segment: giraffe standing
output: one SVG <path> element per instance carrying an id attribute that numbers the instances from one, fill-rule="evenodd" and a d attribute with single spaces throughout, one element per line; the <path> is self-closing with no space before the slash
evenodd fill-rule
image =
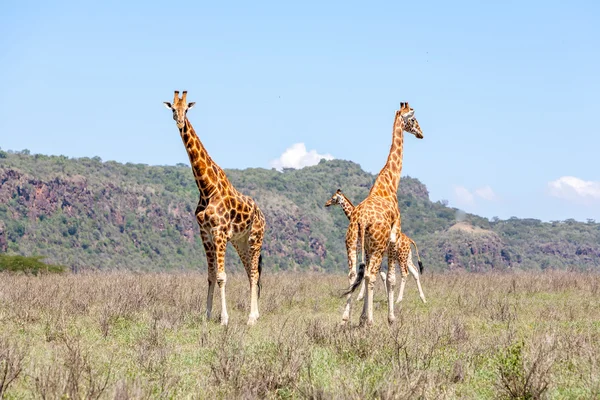
<path id="1" fill-rule="evenodd" d="M 231 242 L 240 257 L 249 278 L 251 297 L 248 325 L 253 325 L 259 317 L 258 300 L 260 293 L 260 281 L 262 265 L 261 249 L 265 230 L 265 218 L 253 199 L 238 192 L 229 181 L 224 172 L 210 157 L 197 135 L 186 115 L 195 103 L 186 103 L 187 92 L 183 90 L 182 99 L 179 98 L 179 92 L 175 91 L 173 104 L 164 101 L 165 106 L 173 111 L 173 116 L 188 154 L 200 196 L 199 202 L 195 212 L 208 263 L 208 289 L 206 315 L 210 320 L 215 284 L 219 285 L 221 301 L 221 325 L 227 325 L 228 319 L 225 291 L 227 278 L 224 268 L 225 255 L 227 242 Z"/>
<path id="2" fill-rule="evenodd" d="M 351 293 L 361 284 L 362 280 L 366 279 L 366 295 L 364 299 L 363 311 L 361 315 L 361 323 L 373 324 L 373 289 L 384 253 L 388 249 L 388 271 L 387 276 L 388 320 L 391 324 L 395 319 L 394 311 L 393 292 L 395 281 L 395 270 L 394 266 L 396 243 L 401 231 L 401 221 L 398 207 L 397 194 L 402 165 L 403 147 L 403 130 L 413 134 L 419 139 L 423 138 L 422 132 L 418 122 L 414 116 L 414 110 L 406 103 L 401 103 L 394 120 L 392 145 L 386 163 L 380 172 L 367 198 L 357 206 L 351 214 L 350 221 L 346 236 L 346 245 L 349 267 L 348 278 L 351 286 L 346 293 L 347 297 L 341 323 L 345 323 L 350 319 L 351 303 Z M 357 273 L 356 264 L 358 239 L 360 239 L 363 258 Z M 368 265 L 365 265 L 365 256 L 368 260 Z M 365 248 L 370 252 L 365 255 Z"/>
<path id="3" fill-rule="evenodd" d="M 417 245 L 413 240 L 403 233 L 401 233 L 399 239 L 396 244 L 396 253 L 397 259 L 395 260 L 401 269 L 402 277 L 400 288 L 396 302 L 397 303 L 401 302 L 403 298 L 403 293 L 409 270 L 416 282 L 421 300 L 426 304 L 426 300 L 421 286 L 419 274 L 423 272 L 423 265 L 420 259 Z M 335 204 L 339 205 L 343 210 L 346 216 L 350 219 L 351 214 L 354 209 L 354 205 L 339 188 L 326 203 L 325 208 Z M 414 246 L 418 260 L 419 270 L 413 265 L 412 256 L 411 245 Z M 360 301 L 364 296 L 365 283 L 363 279 L 360 292 L 356 300 Z M 386 287 L 386 275 L 380 270 L 381 279 Z M 368 249 L 366 253 L 368 254 Z"/>

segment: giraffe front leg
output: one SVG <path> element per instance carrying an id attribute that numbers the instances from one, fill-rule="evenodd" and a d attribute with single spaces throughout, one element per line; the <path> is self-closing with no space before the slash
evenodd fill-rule
<path id="1" fill-rule="evenodd" d="M 221 303 L 221 325 L 228 325 L 228 316 L 226 302 L 226 288 L 227 276 L 224 269 L 225 259 L 226 244 L 227 244 L 226 236 L 223 234 L 216 235 L 214 239 L 216 251 L 217 267 L 216 281 L 220 291 Z"/>
<path id="2" fill-rule="evenodd" d="M 212 238 L 209 234 L 205 232 L 201 232 L 201 235 L 207 259 L 208 269 L 208 286 L 206 306 L 206 316 L 207 320 L 211 319 L 212 310 L 214 293 L 216 282 L 217 269 L 216 254 L 215 247 Z"/>

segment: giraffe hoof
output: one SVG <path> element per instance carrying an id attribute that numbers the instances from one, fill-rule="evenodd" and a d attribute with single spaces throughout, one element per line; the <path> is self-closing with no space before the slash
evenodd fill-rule
<path id="1" fill-rule="evenodd" d="M 220 323 L 223 326 L 227 326 L 228 324 L 228 316 L 223 317 L 222 315 Z"/>
<path id="2" fill-rule="evenodd" d="M 388 316 L 388 322 L 389 324 L 393 324 L 396 320 L 396 319 L 395 315 L 390 315 L 392 316 Z"/>
<path id="3" fill-rule="evenodd" d="M 360 301 L 363 300 L 364 296 L 358 296 L 356 300 L 356 301 Z"/>
<path id="4" fill-rule="evenodd" d="M 255 325 L 258 319 L 258 316 L 250 316 L 247 323 L 248 326 L 252 326 Z"/>

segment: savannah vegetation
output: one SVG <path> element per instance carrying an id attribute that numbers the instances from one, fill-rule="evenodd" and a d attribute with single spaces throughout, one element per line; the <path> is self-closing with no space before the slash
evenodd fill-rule
<path id="1" fill-rule="evenodd" d="M 44 256 L 46 262 L 74 269 L 122 269 L 142 271 L 181 270 L 205 270 L 206 263 L 196 221 L 193 214 L 198 200 L 198 194 L 189 165 L 159 166 L 103 161 L 99 158 L 71 158 L 0 150 L 0 253 L 28 256 Z M 402 213 L 402 231 L 417 241 L 426 269 L 437 271 L 449 271 L 558 270 L 597 271 L 600 266 L 600 224 L 592 220 L 581 222 L 572 220 L 545 222 L 534 219 L 489 219 L 460 212 L 443 201 L 431 202 L 426 186 L 416 178 L 402 177 L 399 192 L 399 202 Z M 350 161 L 332 160 L 298 170 L 277 171 L 258 168 L 225 171 L 233 184 L 243 192 L 255 198 L 266 217 L 267 228 L 263 249 L 264 268 L 269 271 L 294 271 L 341 272 L 347 269 L 344 238 L 348 222 L 341 209 L 324 209 L 324 203 L 340 187 L 355 204 L 365 198 L 376 177 Z M 239 260 L 229 247 L 226 267 L 228 271 L 243 270 Z"/>
<path id="2" fill-rule="evenodd" d="M 43 398 L 100 399 L 201 398 L 324 398 L 409 398 L 546 399 L 597 398 L 600 394 L 600 275 L 589 273 L 557 271 L 472 274 L 462 272 L 438 273 L 426 272 L 422 280 L 429 302 L 422 305 L 413 281 L 407 283 L 406 294 L 393 325 L 387 324 L 385 299 L 380 282 L 376 286 L 374 327 L 357 327 L 361 304 L 355 303 L 350 327 L 339 327 L 343 302 L 339 295 L 347 281 L 343 274 L 266 272 L 260 305 L 261 317 L 255 327 L 245 326 L 249 300 L 246 276 L 232 273 L 228 283 L 229 327 L 221 327 L 217 320 L 205 321 L 206 275 L 194 272 L 156 272 L 140 273 L 116 271 L 32 275 L 0 272 L 0 398 L 13 399 Z"/>

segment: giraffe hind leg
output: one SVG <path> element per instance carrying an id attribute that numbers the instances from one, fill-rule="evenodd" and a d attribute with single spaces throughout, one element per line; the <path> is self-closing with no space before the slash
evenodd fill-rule
<path id="1" fill-rule="evenodd" d="M 360 320 L 360 324 L 362 325 L 366 324 L 371 325 L 373 324 L 373 305 L 374 285 L 376 281 L 382 259 L 382 253 L 380 252 L 371 256 L 365 275 L 366 283 L 366 295 L 364 299 L 363 310 Z"/>
<path id="2" fill-rule="evenodd" d="M 419 273 L 413 263 L 411 259 L 409 257 L 408 268 L 409 270 L 413 276 L 416 282 L 419 293 L 419 295 L 423 303 L 427 303 L 424 293 L 421 286 Z"/>
<path id="3" fill-rule="evenodd" d="M 353 285 L 357 277 L 356 266 L 357 257 L 356 250 L 357 252 L 358 229 L 358 223 L 351 220 L 350 224 L 347 231 L 345 241 L 349 266 L 348 279 L 349 285 Z M 342 325 L 346 324 L 350 319 L 352 298 L 352 293 L 356 287 L 354 289 L 350 289 L 343 294 L 346 295 L 346 302 L 342 317 Z"/>
<path id="4" fill-rule="evenodd" d="M 254 325 L 259 317 L 258 304 L 258 299 L 260 295 L 260 277 L 262 270 L 262 256 L 260 252 L 260 247 L 250 247 L 247 240 L 242 240 L 244 241 L 232 242 L 232 243 L 242 261 L 248 277 L 250 288 L 250 312 L 247 324 L 250 325 Z"/>
<path id="5" fill-rule="evenodd" d="M 385 284 L 388 302 L 388 322 L 393 323 L 396 319 L 394 311 L 394 301 L 393 301 L 396 278 L 395 275 L 395 266 L 397 255 L 396 251 L 395 246 L 388 246 L 388 268 L 387 275 L 385 280 Z M 380 272 L 383 279 L 384 276 L 382 272 Z"/>
<path id="6" fill-rule="evenodd" d="M 403 295 L 408 274 L 408 261 L 411 256 L 410 250 L 407 256 L 400 253 L 397 254 L 397 261 L 399 265 L 401 272 L 401 279 L 400 288 L 398 293 L 398 297 L 395 303 L 400 303 L 403 299 Z"/>

